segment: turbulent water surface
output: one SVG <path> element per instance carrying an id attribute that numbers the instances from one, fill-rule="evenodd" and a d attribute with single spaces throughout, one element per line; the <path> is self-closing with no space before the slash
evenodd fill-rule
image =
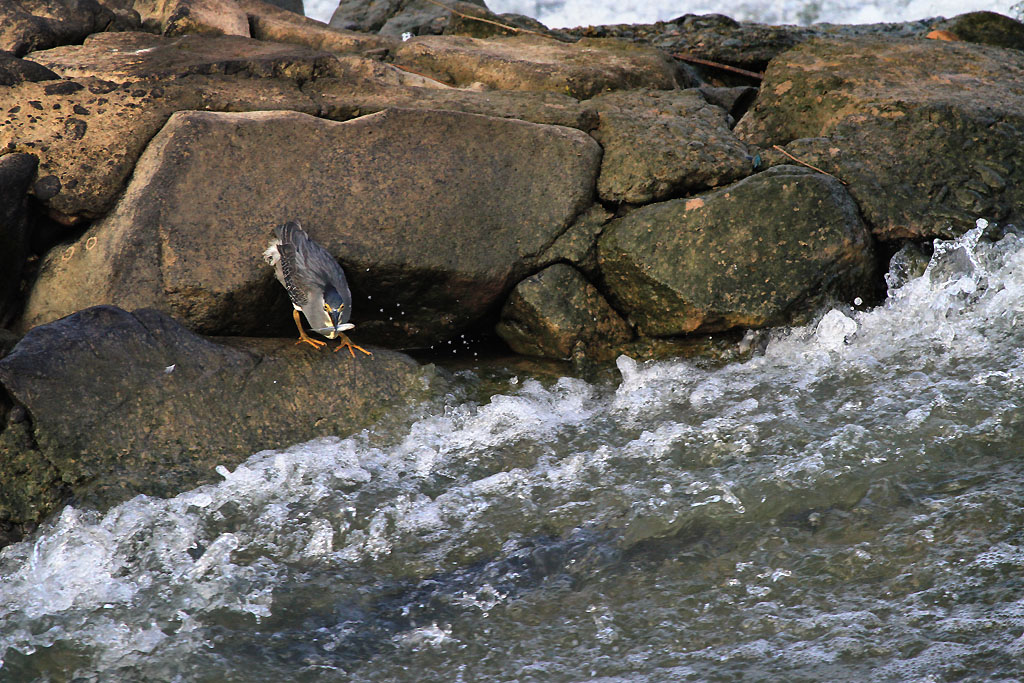
<path id="1" fill-rule="evenodd" d="M 498 13 L 518 13 L 533 17 L 551 27 L 566 27 L 626 23 L 652 23 L 656 21 L 668 21 L 687 14 L 725 14 L 738 20 L 780 24 L 807 24 L 815 22 L 846 23 L 864 23 L 910 21 L 939 16 L 950 17 L 968 11 L 993 11 L 1012 16 L 1024 14 L 1024 4 L 1019 0 L 486 0 L 487 7 Z M 305 0 L 306 15 L 328 23 L 338 5 L 338 0 Z"/>
<path id="2" fill-rule="evenodd" d="M 0 552 L 0 676 L 1 680 L 338 681 L 1018 680 L 1024 671 L 1024 239 L 1013 234 L 988 243 L 977 228 L 956 242 L 939 243 L 925 275 L 905 281 L 893 272 L 888 300 L 872 310 L 831 310 L 814 325 L 778 334 L 751 360 L 715 369 L 680 361 L 640 363 L 621 357 L 614 378 L 547 380 L 464 371 L 446 394 L 353 439 L 325 438 L 278 451 L 259 453 L 218 482 L 167 500 L 139 497 L 103 515 L 69 509 L 36 536 Z"/>

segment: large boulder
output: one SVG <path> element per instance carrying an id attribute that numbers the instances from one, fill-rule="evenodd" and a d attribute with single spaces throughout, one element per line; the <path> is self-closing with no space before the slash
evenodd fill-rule
<path id="1" fill-rule="evenodd" d="M 141 157 L 131 182 L 115 209 L 73 244 L 48 254 L 26 307 L 23 327 L 39 325 L 90 305 L 110 302 L 127 308 L 154 307 L 170 313 L 191 328 L 207 334 L 287 334 L 292 321 L 284 293 L 261 258 L 271 226 L 294 218 L 343 262 L 356 295 L 353 318 L 361 330 L 391 344 L 418 345 L 440 340 L 482 319 L 529 269 L 528 261 L 552 243 L 591 201 L 601 150 L 588 135 L 572 129 L 453 112 L 390 110 L 341 123 L 292 112 L 219 113 L 183 112 L 174 115 Z"/>
<path id="2" fill-rule="evenodd" d="M 35 178 L 38 161 L 33 155 L 15 153 L 0 156 L 0 328 L 9 325 L 19 302 L 19 289 L 23 268 L 29 251 L 30 225 L 27 203 L 27 193 Z"/>
<path id="3" fill-rule="evenodd" d="M 646 206 L 606 225 L 599 241 L 599 259 L 607 293 L 618 311 L 625 313 L 643 335 L 654 337 L 726 330 L 736 327 L 754 328 L 798 322 L 829 296 L 851 299 L 858 294 L 866 298 L 875 291 L 875 261 L 870 237 L 851 198 L 836 179 L 795 166 L 780 166 L 708 194 Z"/>
<path id="4" fill-rule="evenodd" d="M 65 80 L 24 82 L 0 90 L 0 149 L 37 154 L 46 192 L 35 195 L 50 209 L 69 218 L 95 218 L 106 214 L 123 188 L 142 150 L 174 111 L 200 109 L 235 111 L 278 109 L 317 113 L 318 106 L 299 87 L 309 75 L 329 68 L 331 56 L 301 47 L 270 44 L 241 38 L 190 37 L 171 39 L 135 33 L 118 33 L 91 37 L 85 44 L 32 54 L 34 60 L 51 65 Z M 240 78 L 228 74 L 248 74 L 253 78 Z M 123 59 L 126 52 L 134 59 Z"/>
<path id="5" fill-rule="evenodd" d="M 600 113 L 600 123 L 594 135 L 605 151 L 597 187 L 601 199 L 613 202 L 646 203 L 726 184 L 751 174 L 752 166 L 746 146 L 732 133 L 729 116 L 725 110 L 709 103 L 697 89 L 667 91 L 647 90 L 613 92 L 600 95 L 586 102 Z"/>
<path id="6" fill-rule="evenodd" d="M 373 348 L 373 357 L 311 349 L 288 340 L 237 339 L 218 344 L 190 332 L 165 315 L 154 311 L 129 312 L 110 306 L 92 308 L 29 332 L 0 363 L 0 384 L 15 406 L 0 439 L 0 526 L 18 526 L 40 520 L 68 494 L 79 504 L 105 508 L 139 494 L 171 496 L 217 478 L 217 466 L 234 467 L 260 449 L 281 447 L 320 436 L 344 436 L 367 426 L 398 405 L 422 399 L 435 373 L 399 353 Z"/>
<path id="7" fill-rule="evenodd" d="M 853 40 L 815 40 L 781 55 L 771 63 L 755 105 L 734 129 L 743 141 L 769 149 L 763 158 L 770 163 L 790 163 L 770 147 L 781 144 L 791 154 L 846 181 L 874 234 L 884 240 L 958 235 L 973 226 L 979 216 L 1006 223 L 1024 220 L 1024 166 L 1018 162 L 1024 152 L 1024 52 L 987 46 L 934 40 L 902 41 L 868 38 Z"/>
<path id="8" fill-rule="evenodd" d="M 608 360 L 617 353 L 616 347 L 630 340 L 633 336 L 630 327 L 615 311 L 593 285 L 571 266 L 564 264 L 555 264 L 521 281 L 512 292 L 504 307 L 496 330 L 500 337 L 517 353 L 559 359 L 583 356 L 596 360 Z"/>
<path id="9" fill-rule="evenodd" d="M 119 18 L 114 12 L 95 0 L 4 0 L 0 5 L 0 50 L 8 51 L 20 56 L 33 50 L 44 49 L 59 45 L 80 42 L 88 35 L 119 26 Z"/>
<path id="10" fill-rule="evenodd" d="M 581 99 L 590 98 L 604 91 L 641 88 L 674 89 L 684 77 L 669 57 L 660 51 L 616 40 L 585 39 L 571 45 L 549 38 L 524 34 L 520 35 L 482 39 L 460 36 L 421 36 L 401 43 L 393 52 L 395 64 L 435 78 L 449 85 L 466 86 L 477 84 L 496 89 L 509 90 L 553 91 Z"/>

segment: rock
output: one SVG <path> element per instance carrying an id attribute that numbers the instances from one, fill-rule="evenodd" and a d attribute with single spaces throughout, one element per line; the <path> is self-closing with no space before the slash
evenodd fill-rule
<path id="1" fill-rule="evenodd" d="M 39 178 L 50 178 L 46 196 L 36 195 L 50 210 L 68 217 L 95 218 L 106 214 L 118 196 L 144 147 L 175 111 L 199 109 L 246 111 L 280 109 L 317 113 L 319 107 L 299 90 L 299 81 L 328 66 L 331 56 L 302 48 L 229 37 L 212 38 L 190 37 L 173 39 L 126 33 L 91 38 L 85 45 L 32 54 L 65 76 L 99 72 L 103 77 L 70 77 L 60 81 L 24 82 L 0 90 L 0 149 L 32 153 L 40 159 Z M 103 55 L 113 50 L 143 53 L 130 63 L 122 58 L 106 66 Z M 242 78 L 226 75 L 232 72 L 276 76 L 265 78 Z M 168 53 L 181 55 L 177 62 Z M 212 45 L 201 49 L 179 49 Z M 201 59 L 195 56 L 207 50 Z"/>
<path id="2" fill-rule="evenodd" d="M 0 326 L 5 327 L 10 324 L 14 313 L 19 304 L 18 297 L 22 273 L 29 250 L 29 222 L 27 202 L 27 193 L 35 177 L 38 161 L 33 155 L 15 153 L 0 156 Z"/>
<path id="3" fill-rule="evenodd" d="M 518 354 L 564 359 L 580 355 L 596 360 L 609 360 L 615 356 L 614 346 L 629 341 L 633 332 L 623 319 L 614 311 L 601 294 L 576 270 L 567 264 L 555 264 L 519 283 L 506 302 L 496 329 L 499 336 Z"/>
<path id="4" fill-rule="evenodd" d="M 1024 50 L 1024 23 L 998 13 L 986 11 L 980 11 L 962 14 L 934 25 L 935 29 L 953 34 L 958 40 L 1020 50 Z"/>
<path id="5" fill-rule="evenodd" d="M 569 263 L 589 278 L 596 281 L 599 276 L 597 256 L 597 240 L 607 222 L 612 218 L 612 214 L 606 210 L 599 204 L 594 204 L 586 211 L 563 233 L 555 241 L 537 260 L 536 268 L 544 267 L 560 262 Z"/>
<path id="6" fill-rule="evenodd" d="M 321 77 L 303 89 L 318 103 L 325 117 L 337 120 L 345 120 L 390 108 L 443 109 L 503 118 L 511 118 L 537 123 L 566 126 L 585 131 L 593 130 L 598 124 L 598 112 L 567 95 L 550 92 L 504 91 L 486 91 L 451 87 L 400 70 L 388 64 L 364 59 L 350 72 L 341 77 Z"/>
<path id="7" fill-rule="evenodd" d="M 144 27 L 152 31 L 159 32 L 169 36 L 178 36 L 192 34 L 250 36 L 247 16 L 233 0 L 135 0 L 133 7 L 139 13 Z"/>
<path id="8" fill-rule="evenodd" d="M 54 509 L 62 485 L 78 504 L 104 509 L 139 494 L 167 497 L 217 479 L 216 466 L 235 467 L 255 451 L 281 447 L 320 436 L 346 436 L 370 424 L 397 405 L 422 399 L 429 382 L 437 380 L 432 368 L 422 368 L 405 355 L 375 348 L 373 357 L 356 357 L 297 346 L 290 340 L 238 339 L 219 344 L 194 334 L 160 312 L 142 310 L 131 314 L 113 306 L 94 307 L 32 331 L 0 363 L 0 384 L 15 403 L 27 410 L 26 428 L 0 433 L 0 454 L 17 458 L 0 457 L 0 520 L 15 524 L 36 521 Z"/>
<path id="9" fill-rule="evenodd" d="M 898 41 L 875 39 L 812 41 L 778 57 L 769 68 L 756 103 L 735 129 L 741 139 L 769 150 L 762 157 L 769 164 L 791 162 L 768 148 L 783 144 L 791 154 L 846 181 L 874 234 L 882 240 L 958 235 L 973 226 L 978 217 L 1001 222 L 1020 222 L 1024 217 L 1024 167 L 1018 162 L 1024 150 L 1024 100 L 1018 94 L 1024 86 L 1024 54 L 1017 51 L 963 43 L 931 40 Z"/>
<path id="10" fill-rule="evenodd" d="M 24 81 L 34 82 L 59 79 L 57 74 L 34 62 L 15 57 L 12 53 L 0 51 L 0 86 L 11 86 Z"/>
<path id="11" fill-rule="evenodd" d="M 529 259 L 544 251 L 591 201 L 601 148 L 588 136 L 576 130 L 452 112 L 391 110 L 340 123 L 291 112 L 223 113 L 183 112 L 175 114 L 146 150 L 122 199 L 108 216 L 96 223 L 76 244 L 47 254 L 21 323 L 29 328 L 93 304 L 112 303 L 129 308 L 156 307 L 175 316 L 191 329 L 212 334 L 293 334 L 289 305 L 261 256 L 271 226 L 295 218 L 344 264 L 355 295 L 353 320 L 362 335 L 405 346 L 426 345 L 480 321 L 527 272 Z"/>
<path id="12" fill-rule="evenodd" d="M 653 46 L 674 54 L 681 54 L 761 72 L 775 56 L 809 40 L 825 37 L 840 39 L 862 36 L 891 37 L 924 37 L 934 26 L 927 20 L 909 22 L 848 25 L 817 24 L 804 26 L 786 25 L 771 25 L 752 22 L 740 22 L 720 14 L 695 15 L 687 14 L 672 21 L 649 24 L 599 26 L 568 29 L 567 33 L 585 37 L 613 37 Z M 697 70 L 719 79 L 730 77 L 729 72 L 697 66 Z M 809 15 L 804 23 L 810 24 L 816 18 Z"/>
<path id="13" fill-rule="evenodd" d="M 303 0 L 267 0 L 267 4 L 269 4 L 298 15 L 303 16 L 305 15 Z"/>
<path id="14" fill-rule="evenodd" d="M 416 35 L 441 33 L 448 21 L 450 11 L 424 0 L 341 0 L 330 21 L 330 27 L 367 32 L 380 32 L 399 37 L 404 32 L 408 31 Z M 483 0 L 477 0 L 471 3 L 461 3 L 485 7 Z M 447 0 L 444 4 L 449 5 L 456 4 L 451 0 Z"/>
<path id="15" fill-rule="evenodd" d="M 540 22 L 527 16 L 512 13 L 496 14 L 485 7 L 467 2 L 456 1 L 452 5 L 452 11 L 442 32 L 447 35 L 462 35 L 478 38 L 488 38 L 494 36 L 516 35 L 522 33 L 534 33 L 556 38 L 570 43 L 570 38 L 559 32 L 550 30 Z"/>
<path id="16" fill-rule="evenodd" d="M 728 114 L 719 107 L 709 104 L 697 89 L 679 91 L 618 91 L 597 96 L 586 102 L 600 112 L 600 124 L 594 135 L 605 150 L 597 187 L 600 198 L 610 202 L 646 203 L 725 184 L 749 175 L 753 169 L 747 149 L 730 130 Z"/>
<path id="17" fill-rule="evenodd" d="M 82 78 L 93 76 L 118 83 L 147 80 L 169 81 L 192 75 L 229 75 L 239 79 L 284 79 L 299 84 L 319 76 L 334 73 L 336 58 L 330 53 L 297 45 L 267 42 L 235 36 L 214 36 L 188 35 L 170 38 L 139 32 L 123 32 L 92 35 L 82 45 L 68 46 L 32 53 L 29 59 L 52 70 L 64 78 Z"/>
<path id="18" fill-rule="evenodd" d="M 236 0 L 239 7 L 244 10 L 248 18 L 251 37 L 259 40 L 304 45 L 311 48 L 339 53 L 385 51 L 394 45 L 395 41 L 389 38 L 330 27 L 318 21 L 301 16 L 301 10 L 296 13 L 259 0 Z M 301 5 L 301 0 L 296 0 L 297 4 Z M 283 3 L 289 0 L 278 0 Z"/>
<path id="19" fill-rule="evenodd" d="M 518 35 L 484 40 L 460 36 L 422 36 L 401 43 L 394 51 L 394 63 L 450 85 L 463 86 L 479 83 L 486 87 L 502 90 L 553 91 L 586 100 L 604 91 L 637 88 L 670 89 L 677 87 L 678 70 L 670 58 L 658 51 L 615 40 L 584 40 L 571 44 L 532 35 Z"/>
<path id="20" fill-rule="evenodd" d="M 702 86 L 698 88 L 708 103 L 716 105 L 726 110 L 733 119 L 730 128 L 743 116 L 756 99 L 758 89 L 750 86 L 720 87 Z"/>
<path id="21" fill-rule="evenodd" d="M 94 0 L 5 0 L 0 5 L 0 50 L 9 51 L 20 57 L 30 51 L 66 44 L 80 42 L 88 35 L 102 31 L 117 24 L 117 18 L 113 12 Z"/>
<path id="22" fill-rule="evenodd" d="M 646 336 L 672 336 L 698 331 L 713 332 L 738 327 L 754 328 L 795 323 L 813 312 L 812 308 L 830 294 L 845 299 L 858 294 L 867 298 L 875 286 L 875 264 L 870 236 L 859 218 L 857 208 L 838 180 L 799 167 L 783 165 L 707 194 L 643 207 L 607 225 L 599 241 L 599 260 L 609 301 Z"/>

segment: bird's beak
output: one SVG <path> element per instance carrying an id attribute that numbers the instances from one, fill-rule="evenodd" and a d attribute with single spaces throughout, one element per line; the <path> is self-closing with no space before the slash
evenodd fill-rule
<path id="1" fill-rule="evenodd" d="M 335 311 L 332 310 L 329 314 L 330 319 L 334 329 L 335 334 L 354 328 L 354 325 L 350 323 L 341 323 L 341 310 Z"/>

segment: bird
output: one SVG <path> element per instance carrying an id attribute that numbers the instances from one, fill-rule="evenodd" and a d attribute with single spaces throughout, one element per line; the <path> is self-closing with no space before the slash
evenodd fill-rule
<path id="1" fill-rule="evenodd" d="M 318 350 L 327 343 L 308 336 L 301 323 L 300 311 L 314 330 L 329 339 L 339 338 L 341 343 L 334 351 L 347 348 L 354 359 L 356 350 L 372 357 L 372 353 L 351 342 L 343 332 L 355 327 L 349 321 L 351 314 L 351 295 L 343 269 L 326 249 L 309 237 L 297 221 L 292 220 L 274 228 L 269 244 L 263 255 L 266 262 L 274 268 L 276 279 L 286 288 L 293 307 L 293 317 L 300 336 L 297 344 L 307 343 Z"/>

